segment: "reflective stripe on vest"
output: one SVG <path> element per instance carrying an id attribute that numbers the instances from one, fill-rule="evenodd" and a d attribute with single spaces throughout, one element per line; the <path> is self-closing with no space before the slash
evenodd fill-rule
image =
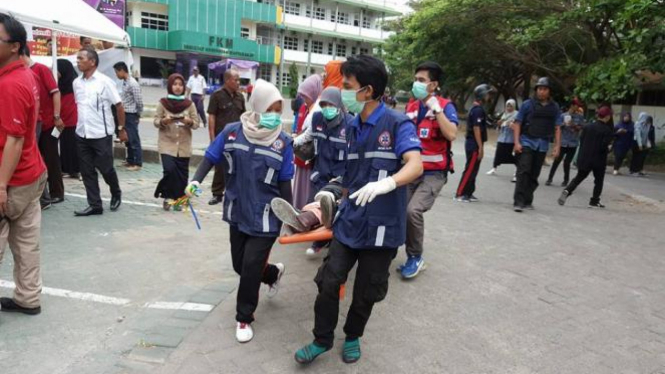
<path id="1" fill-rule="evenodd" d="M 359 158 L 359 154 L 355 153 L 353 154 L 348 154 L 347 156 L 347 160 L 358 160 Z"/>
<path id="2" fill-rule="evenodd" d="M 312 136 L 320 138 L 326 140 L 327 138 L 325 134 L 320 132 L 314 132 L 313 131 Z"/>
<path id="3" fill-rule="evenodd" d="M 250 147 L 242 144 L 234 143 L 228 143 L 224 145 L 224 150 L 232 150 L 230 149 L 242 150 L 248 152 Z"/>
<path id="4" fill-rule="evenodd" d="M 256 154 L 264 155 L 275 159 L 281 162 L 283 162 L 283 158 L 280 154 L 262 149 L 255 149 L 254 152 Z"/>
<path id="5" fill-rule="evenodd" d="M 263 229 L 262 227 L 264 233 L 270 232 L 269 216 L 270 210 L 270 204 L 266 204 L 264 209 L 262 221 L 263 225 Z"/>
<path id="6" fill-rule="evenodd" d="M 310 177 L 310 181 L 314 182 L 313 181 L 321 174 L 317 171 L 316 171 L 312 173 Z"/>
<path id="7" fill-rule="evenodd" d="M 386 226 L 378 226 L 377 229 L 377 233 L 375 241 L 375 246 L 378 247 L 383 247 L 384 240 L 385 236 Z"/>
<path id="8" fill-rule="evenodd" d="M 365 152 L 364 154 L 364 158 L 368 159 L 369 158 L 374 158 L 390 160 L 395 160 L 397 159 L 397 155 L 393 153 L 389 152 L 383 152 L 378 151 L 374 152 Z M 359 158 L 359 154 L 355 153 L 351 154 L 351 153 L 347 155 L 347 160 L 358 160 Z"/>
<path id="9" fill-rule="evenodd" d="M 266 174 L 266 178 L 264 179 L 264 183 L 269 184 L 271 184 L 272 180 L 273 176 L 274 178 L 275 169 L 271 168 L 269 168 L 267 173 Z"/>
<path id="10" fill-rule="evenodd" d="M 444 156 L 440 154 L 436 155 L 422 155 L 421 158 L 423 162 L 443 162 L 444 160 Z"/>
<path id="11" fill-rule="evenodd" d="M 339 143 L 346 144 L 346 140 L 344 139 L 333 137 L 329 137 L 328 140 L 331 140 L 329 141 Z"/>
<path id="12" fill-rule="evenodd" d="M 224 152 L 224 156 L 226 159 L 229 165 L 228 169 L 228 173 L 231 174 L 233 173 L 233 159 L 230 153 L 228 152 Z"/>
<path id="13" fill-rule="evenodd" d="M 227 213 L 228 218 L 231 219 L 231 215 L 233 207 L 233 203 L 232 199 L 229 203 Z"/>

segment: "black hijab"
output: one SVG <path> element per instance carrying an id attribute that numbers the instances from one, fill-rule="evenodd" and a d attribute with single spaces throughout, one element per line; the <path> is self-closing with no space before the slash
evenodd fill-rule
<path id="1" fill-rule="evenodd" d="M 73 83 L 78 75 L 71 62 L 65 59 L 57 59 L 57 69 L 60 76 L 58 80 L 58 84 L 59 90 L 62 95 L 73 93 Z"/>

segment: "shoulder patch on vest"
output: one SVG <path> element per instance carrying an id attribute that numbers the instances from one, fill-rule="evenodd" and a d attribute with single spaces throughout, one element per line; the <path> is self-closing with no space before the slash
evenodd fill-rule
<path id="1" fill-rule="evenodd" d="M 231 134 L 230 132 L 227 138 L 230 141 L 235 141 L 237 136 L 235 132 L 231 132 Z"/>
<path id="2" fill-rule="evenodd" d="M 346 129 L 344 126 L 340 131 L 339 136 L 341 139 L 345 139 L 346 137 Z"/>
<path id="3" fill-rule="evenodd" d="M 381 133 L 378 138 L 379 145 L 383 147 L 390 147 L 392 144 L 392 136 L 390 132 L 386 130 Z"/>
<path id="4" fill-rule="evenodd" d="M 282 149 L 283 149 L 285 145 L 283 140 L 279 139 L 278 139 L 272 144 L 271 149 L 280 153 Z"/>

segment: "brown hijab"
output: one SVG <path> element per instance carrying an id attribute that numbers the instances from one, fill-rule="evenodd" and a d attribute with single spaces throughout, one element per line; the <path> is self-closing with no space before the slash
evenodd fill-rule
<path id="1" fill-rule="evenodd" d="M 176 114 L 181 113 L 188 109 L 192 105 L 192 101 L 185 98 L 184 93 L 181 95 L 182 99 L 176 97 L 176 95 L 173 90 L 173 86 L 176 80 L 180 80 L 182 83 L 184 89 L 185 85 L 185 81 L 183 76 L 179 74 L 175 73 L 170 75 L 168 79 L 167 86 L 168 96 L 160 100 L 160 102 L 165 109 L 172 113 Z"/>

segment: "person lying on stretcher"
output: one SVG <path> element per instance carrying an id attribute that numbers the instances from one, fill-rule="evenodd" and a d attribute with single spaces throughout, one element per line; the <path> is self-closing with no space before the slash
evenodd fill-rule
<path id="1" fill-rule="evenodd" d="M 285 225 L 283 231 L 287 235 L 310 231 L 322 226 L 328 229 L 332 227 L 337 210 L 337 206 L 343 195 L 342 184 L 342 176 L 332 180 L 315 195 L 315 201 L 307 205 L 300 211 L 295 208 L 285 200 L 280 198 L 274 198 L 271 202 L 272 209 L 275 214 Z"/>

